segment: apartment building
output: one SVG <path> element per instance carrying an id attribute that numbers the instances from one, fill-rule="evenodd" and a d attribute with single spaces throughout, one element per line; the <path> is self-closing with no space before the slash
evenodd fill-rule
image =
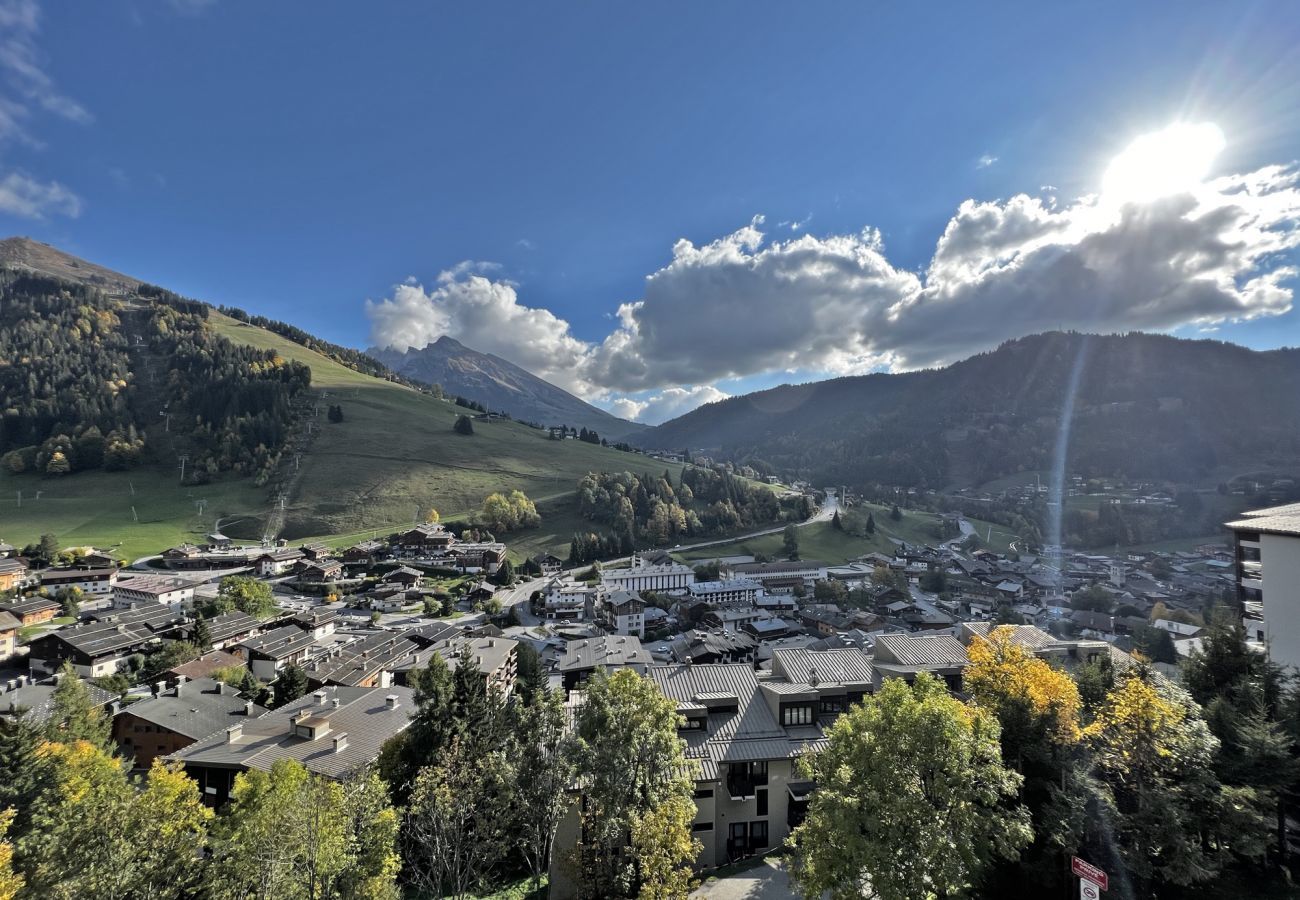
<path id="1" fill-rule="evenodd" d="M 1233 545 L 1239 598 L 1243 603 L 1262 604 L 1262 627 L 1258 629 L 1273 661 L 1284 666 L 1300 666 L 1300 502 L 1287 505 L 1248 511 L 1238 520 L 1226 524 L 1233 533 Z"/>
<path id="2" fill-rule="evenodd" d="M 646 590 L 665 592 L 685 589 L 695 581 L 694 570 L 689 566 L 671 562 L 659 564 L 649 564 L 636 554 L 632 555 L 630 569 L 609 569 L 601 572 L 601 583 L 609 590 L 639 591 Z"/>

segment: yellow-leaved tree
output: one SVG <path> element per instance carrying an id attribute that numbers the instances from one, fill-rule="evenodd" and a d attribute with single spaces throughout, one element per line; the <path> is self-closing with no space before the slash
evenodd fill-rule
<path id="1" fill-rule="evenodd" d="M 987 637 L 976 636 L 967 648 L 970 664 L 964 676 L 964 684 L 977 703 L 996 713 L 1002 727 L 1004 759 L 1019 770 L 1026 744 L 1040 734 L 1057 744 L 1069 745 L 1077 742 L 1081 736 L 1080 723 L 1081 700 L 1077 685 L 1070 676 L 1029 652 L 1016 639 L 1016 626 L 1002 626 L 994 629 Z"/>

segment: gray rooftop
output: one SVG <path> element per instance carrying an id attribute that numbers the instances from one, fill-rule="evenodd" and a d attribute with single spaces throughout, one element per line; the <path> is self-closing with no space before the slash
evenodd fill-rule
<path id="1" fill-rule="evenodd" d="M 128 714 L 181 735 L 198 740 L 236 723 L 249 721 L 245 700 L 240 697 L 235 689 L 217 681 L 205 678 L 181 683 L 156 696 L 131 704 L 120 711 L 119 716 Z M 251 717 L 258 717 L 268 712 L 265 708 L 255 705 L 251 708 Z"/>
<path id="2" fill-rule="evenodd" d="M 243 721 L 238 734 L 223 729 L 168 757 L 188 765 L 250 770 L 268 770 L 279 759 L 295 759 L 314 773 L 334 778 L 346 776 L 375 761 L 384 742 L 407 727 L 415 708 L 413 690 L 404 687 L 377 688 L 331 687 L 315 692 L 261 717 Z M 291 719 L 304 712 L 327 724 L 328 730 L 314 741 L 294 735 Z M 336 752 L 334 739 L 346 734 L 346 746 Z M 389 709 L 386 700 L 389 695 L 396 698 L 396 707 Z"/>
<path id="3" fill-rule="evenodd" d="M 243 648 L 250 654 L 256 654 L 271 659 L 283 659 L 303 650 L 312 644 L 314 639 L 312 634 L 294 625 L 287 625 L 241 642 L 238 646 Z"/>
<path id="4" fill-rule="evenodd" d="M 11 715 L 20 710 L 26 710 L 23 718 L 32 724 L 39 725 L 47 721 L 52 709 L 52 698 L 56 683 L 55 678 L 43 682 L 26 684 L 25 686 L 7 690 L 0 694 L 0 715 Z M 84 682 L 92 703 L 95 707 L 103 707 L 115 700 L 117 695 L 101 689 L 90 682 Z"/>
<path id="5" fill-rule="evenodd" d="M 860 649 L 813 650 L 798 648 L 779 648 L 774 650 L 774 672 L 778 669 L 792 682 L 808 684 L 814 672 L 818 686 L 845 685 L 872 685 L 873 671 L 870 657 Z"/>
<path id="6" fill-rule="evenodd" d="M 949 635 L 908 635 L 886 634 L 878 637 L 874 647 L 877 666 L 884 663 L 921 668 L 948 668 L 965 666 L 968 661 L 964 646 L 955 638 Z"/>
<path id="7" fill-rule="evenodd" d="M 637 664 L 648 665 L 654 662 L 649 652 L 643 648 L 641 641 L 636 636 L 606 636 L 597 638 L 569 641 L 559 662 L 559 671 L 579 671 L 602 666 L 612 668 Z"/>

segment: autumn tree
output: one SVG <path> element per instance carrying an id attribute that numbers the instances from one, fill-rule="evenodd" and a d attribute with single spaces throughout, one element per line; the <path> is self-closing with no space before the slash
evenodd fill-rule
<path id="1" fill-rule="evenodd" d="M 782 538 L 782 551 L 788 560 L 799 560 L 799 546 L 797 529 L 794 524 L 789 524 L 784 527 Z"/>
<path id="2" fill-rule="evenodd" d="M 1082 818 L 1067 811 L 1084 807 L 1085 800 L 1076 761 L 1079 755 L 1081 698 L 1073 678 L 1026 650 L 1017 640 L 1015 627 L 995 627 L 987 637 L 975 636 L 966 648 L 970 661 L 962 682 L 976 703 L 998 717 L 1003 760 L 1024 777 L 1019 799 L 1029 811 L 1035 839 L 1016 862 L 997 862 L 983 880 L 983 894 L 1021 896 L 1046 895 L 1058 886 L 1060 851 L 1074 851 L 1082 838 Z"/>
<path id="3" fill-rule="evenodd" d="M 0 813 L 0 900 L 13 900 L 25 884 L 25 880 L 13 869 L 13 845 L 6 840 L 8 831 L 16 814 L 12 809 L 2 809 Z"/>
<path id="4" fill-rule="evenodd" d="M 1211 833 L 1222 823 L 1214 821 L 1229 810 L 1220 804 L 1220 788 L 1211 766 L 1219 744 L 1207 727 L 1191 697 L 1144 666 L 1136 666 L 1118 676 L 1116 683 L 1084 732 L 1095 776 L 1103 788 L 1102 802 L 1095 809 L 1105 835 L 1094 837 L 1098 859 L 1114 844 L 1138 896 L 1146 896 L 1154 886 L 1165 884 L 1185 887 L 1210 879 L 1224 862 Z"/>
<path id="5" fill-rule="evenodd" d="M 396 846 L 398 820 L 378 779 L 368 775 L 348 784 L 312 775 L 297 760 L 277 760 L 268 772 L 253 769 L 236 777 L 229 808 L 213 823 L 211 874 L 207 891 L 216 900 L 241 900 L 247 896 L 270 900 L 324 900 L 343 896 L 360 900 L 395 900 L 397 893 L 394 881 L 398 865 Z"/>
<path id="6" fill-rule="evenodd" d="M 805 821 L 793 834 L 796 854 L 793 872 L 805 897 L 814 898 L 828 892 L 835 898 L 860 897 L 869 887 L 880 900 L 913 900 L 954 895 L 969 889 L 985 868 L 998 859 L 1013 859 L 1031 839 L 1028 811 L 1014 802 L 1022 778 L 1002 765 L 997 718 L 987 710 L 952 698 L 942 680 L 921 672 L 912 686 L 899 679 L 887 679 L 881 691 L 839 717 L 829 730 L 827 748 L 801 761 L 801 773 L 818 783 Z"/>
<path id="7" fill-rule="evenodd" d="M 664 696 L 653 682 L 626 668 L 607 676 L 600 671 L 586 684 L 585 701 L 576 713 L 574 754 L 577 761 L 577 779 L 583 786 L 581 837 L 569 861 L 582 898 L 616 898 L 636 896 L 644 887 L 654 897 L 684 897 L 691 862 L 699 851 L 699 844 L 690 837 L 690 818 L 681 818 L 682 803 L 692 805 L 694 784 L 677 730 L 678 716 L 675 703 Z"/>
<path id="8" fill-rule="evenodd" d="M 158 900 L 186 897 L 196 888 L 203 870 L 194 863 L 204 849 L 209 812 L 202 804 L 197 785 L 179 769 L 156 762 L 139 793 L 127 779 L 120 763 L 104 750 L 80 739 L 71 743 L 46 743 L 41 752 L 48 762 L 46 785 L 33 804 L 31 832 L 20 842 L 17 856 L 31 896 L 61 900 L 111 900 L 126 897 Z"/>

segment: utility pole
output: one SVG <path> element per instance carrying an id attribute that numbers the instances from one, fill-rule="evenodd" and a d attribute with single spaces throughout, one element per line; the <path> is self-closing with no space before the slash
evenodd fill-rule
<path id="1" fill-rule="evenodd" d="M 180 483 L 183 484 L 185 468 L 188 459 L 188 455 L 180 455 Z"/>

